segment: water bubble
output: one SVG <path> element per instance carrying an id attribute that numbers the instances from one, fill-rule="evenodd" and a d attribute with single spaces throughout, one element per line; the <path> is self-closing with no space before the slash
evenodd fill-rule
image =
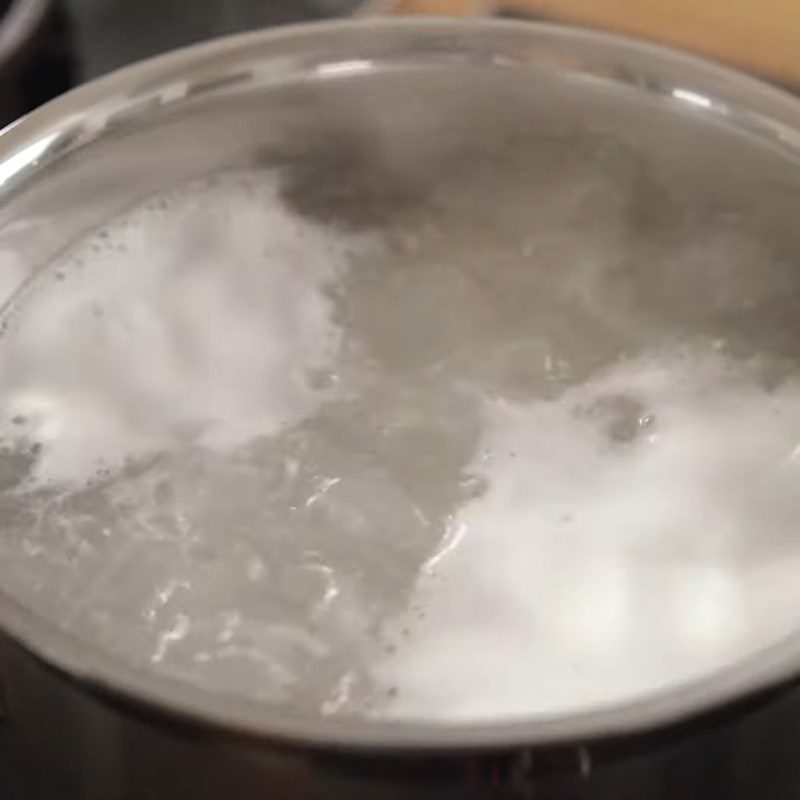
<path id="1" fill-rule="evenodd" d="M 587 404 L 578 406 L 576 410 L 577 415 L 598 424 L 612 442 L 619 443 L 629 443 L 634 441 L 641 432 L 652 427 L 655 421 L 655 417 L 647 412 L 642 401 L 633 396 L 624 394 L 608 394 L 596 398 Z"/>

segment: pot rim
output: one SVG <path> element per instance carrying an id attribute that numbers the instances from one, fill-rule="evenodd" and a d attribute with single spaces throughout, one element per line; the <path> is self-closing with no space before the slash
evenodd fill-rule
<path id="1" fill-rule="evenodd" d="M 789 94 L 736 71 L 699 58 L 625 37 L 550 24 L 500 20 L 384 19 L 379 18 L 302 24 L 226 37 L 176 51 L 121 69 L 65 94 L 7 127 L 0 135 L 0 202 L 13 202 L 13 189 L 33 178 L 47 164 L 87 144 L 138 110 L 167 105 L 230 85 L 230 75 L 245 82 L 290 80 L 327 64 L 369 65 L 369 58 L 421 55 L 427 58 L 454 58 L 497 68 L 530 64 L 584 73 L 587 77 L 614 82 L 686 107 L 762 138 L 765 145 L 780 149 L 800 165 L 800 101 Z M 718 672 L 612 707 L 548 717 L 539 716 L 502 722 L 433 723 L 344 719 L 291 714 L 239 697 L 214 693 L 115 658 L 95 645 L 79 640 L 0 590 L 0 627 L 29 652 L 90 691 L 176 721 L 238 737 L 295 745 L 376 750 L 453 750 L 545 745 L 624 735 L 678 723 L 785 681 L 800 672 L 800 632 Z M 248 74 L 242 68 L 259 61 L 260 69 Z"/>

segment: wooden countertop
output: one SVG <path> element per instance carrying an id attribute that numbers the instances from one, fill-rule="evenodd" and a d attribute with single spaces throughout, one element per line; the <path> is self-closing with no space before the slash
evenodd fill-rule
<path id="1" fill-rule="evenodd" d="M 368 13 L 415 14 L 468 16 L 506 12 L 616 31 L 654 40 L 729 63 L 785 83 L 800 86 L 800 0 L 374 0 L 366 6 Z"/>

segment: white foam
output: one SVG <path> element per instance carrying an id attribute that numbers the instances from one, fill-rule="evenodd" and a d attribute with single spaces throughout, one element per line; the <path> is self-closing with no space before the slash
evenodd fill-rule
<path id="1" fill-rule="evenodd" d="M 380 683 L 396 687 L 382 714 L 445 721 L 554 714 L 616 704 L 716 670 L 792 631 L 800 617 L 800 540 L 795 534 L 800 505 L 800 463 L 793 451 L 800 436 L 800 382 L 793 378 L 768 395 L 751 370 L 719 356 L 668 353 L 622 364 L 550 402 L 516 404 L 500 400 L 486 401 L 484 438 L 470 470 L 486 479 L 488 490 L 457 513 L 450 522 L 459 539 L 445 541 L 441 556 L 419 578 L 408 615 L 389 626 L 399 647 L 374 669 Z"/>
<path id="2" fill-rule="evenodd" d="M 49 268 L 50 280 L 38 282 L 10 319 L 0 362 L 3 426 L 0 433 L 12 438 L 22 433 L 42 446 L 34 478 L 43 484 L 56 482 L 76 486 L 86 481 L 98 467 L 112 466 L 191 437 L 204 444 L 230 445 L 260 433 L 270 433 L 307 415 L 320 401 L 321 393 L 309 385 L 308 371 L 325 365 L 339 345 L 324 287 L 343 265 L 342 241 L 291 214 L 278 199 L 274 174 L 228 175 L 156 198 L 87 240 Z M 7 423 L 14 417 L 25 419 L 21 427 Z"/>

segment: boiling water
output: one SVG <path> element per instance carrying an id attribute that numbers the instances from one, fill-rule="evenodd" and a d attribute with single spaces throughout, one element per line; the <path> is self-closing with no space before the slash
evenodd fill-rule
<path id="1" fill-rule="evenodd" d="M 800 542 L 795 531 L 800 508 L 800 377 L 785 358 L 680 325 L 647 307 L 633 272 L 620 274 L 614 248 L 626 248 L 625 210 L 591 187 L 548 195 L 548 206 L 512 231 L 480 206 L 445 226 L 410 217 L 391 230 L 355 229 L 296 212 L 279 171 L 229 172 L 149 199 L 57 259 L 9 303 L 0 342 L 0 515 L 0 576 L 5 590 L 83 639 L 130 662 L 219 691 L 244 695 L 304 712 L 415 718 L 441 722 L 563 712 L 619 703 L 720 669 L 791 632 L 800 613 Z M 605 223 L 579 237 L 554 238 L 546 214 L 569 216 L 588 196 Z M 718 269 L 751 252 L 727 228 L 708 264 Z M 727 280 L 727 309 L 747 309 L 748 284 Z"/>

